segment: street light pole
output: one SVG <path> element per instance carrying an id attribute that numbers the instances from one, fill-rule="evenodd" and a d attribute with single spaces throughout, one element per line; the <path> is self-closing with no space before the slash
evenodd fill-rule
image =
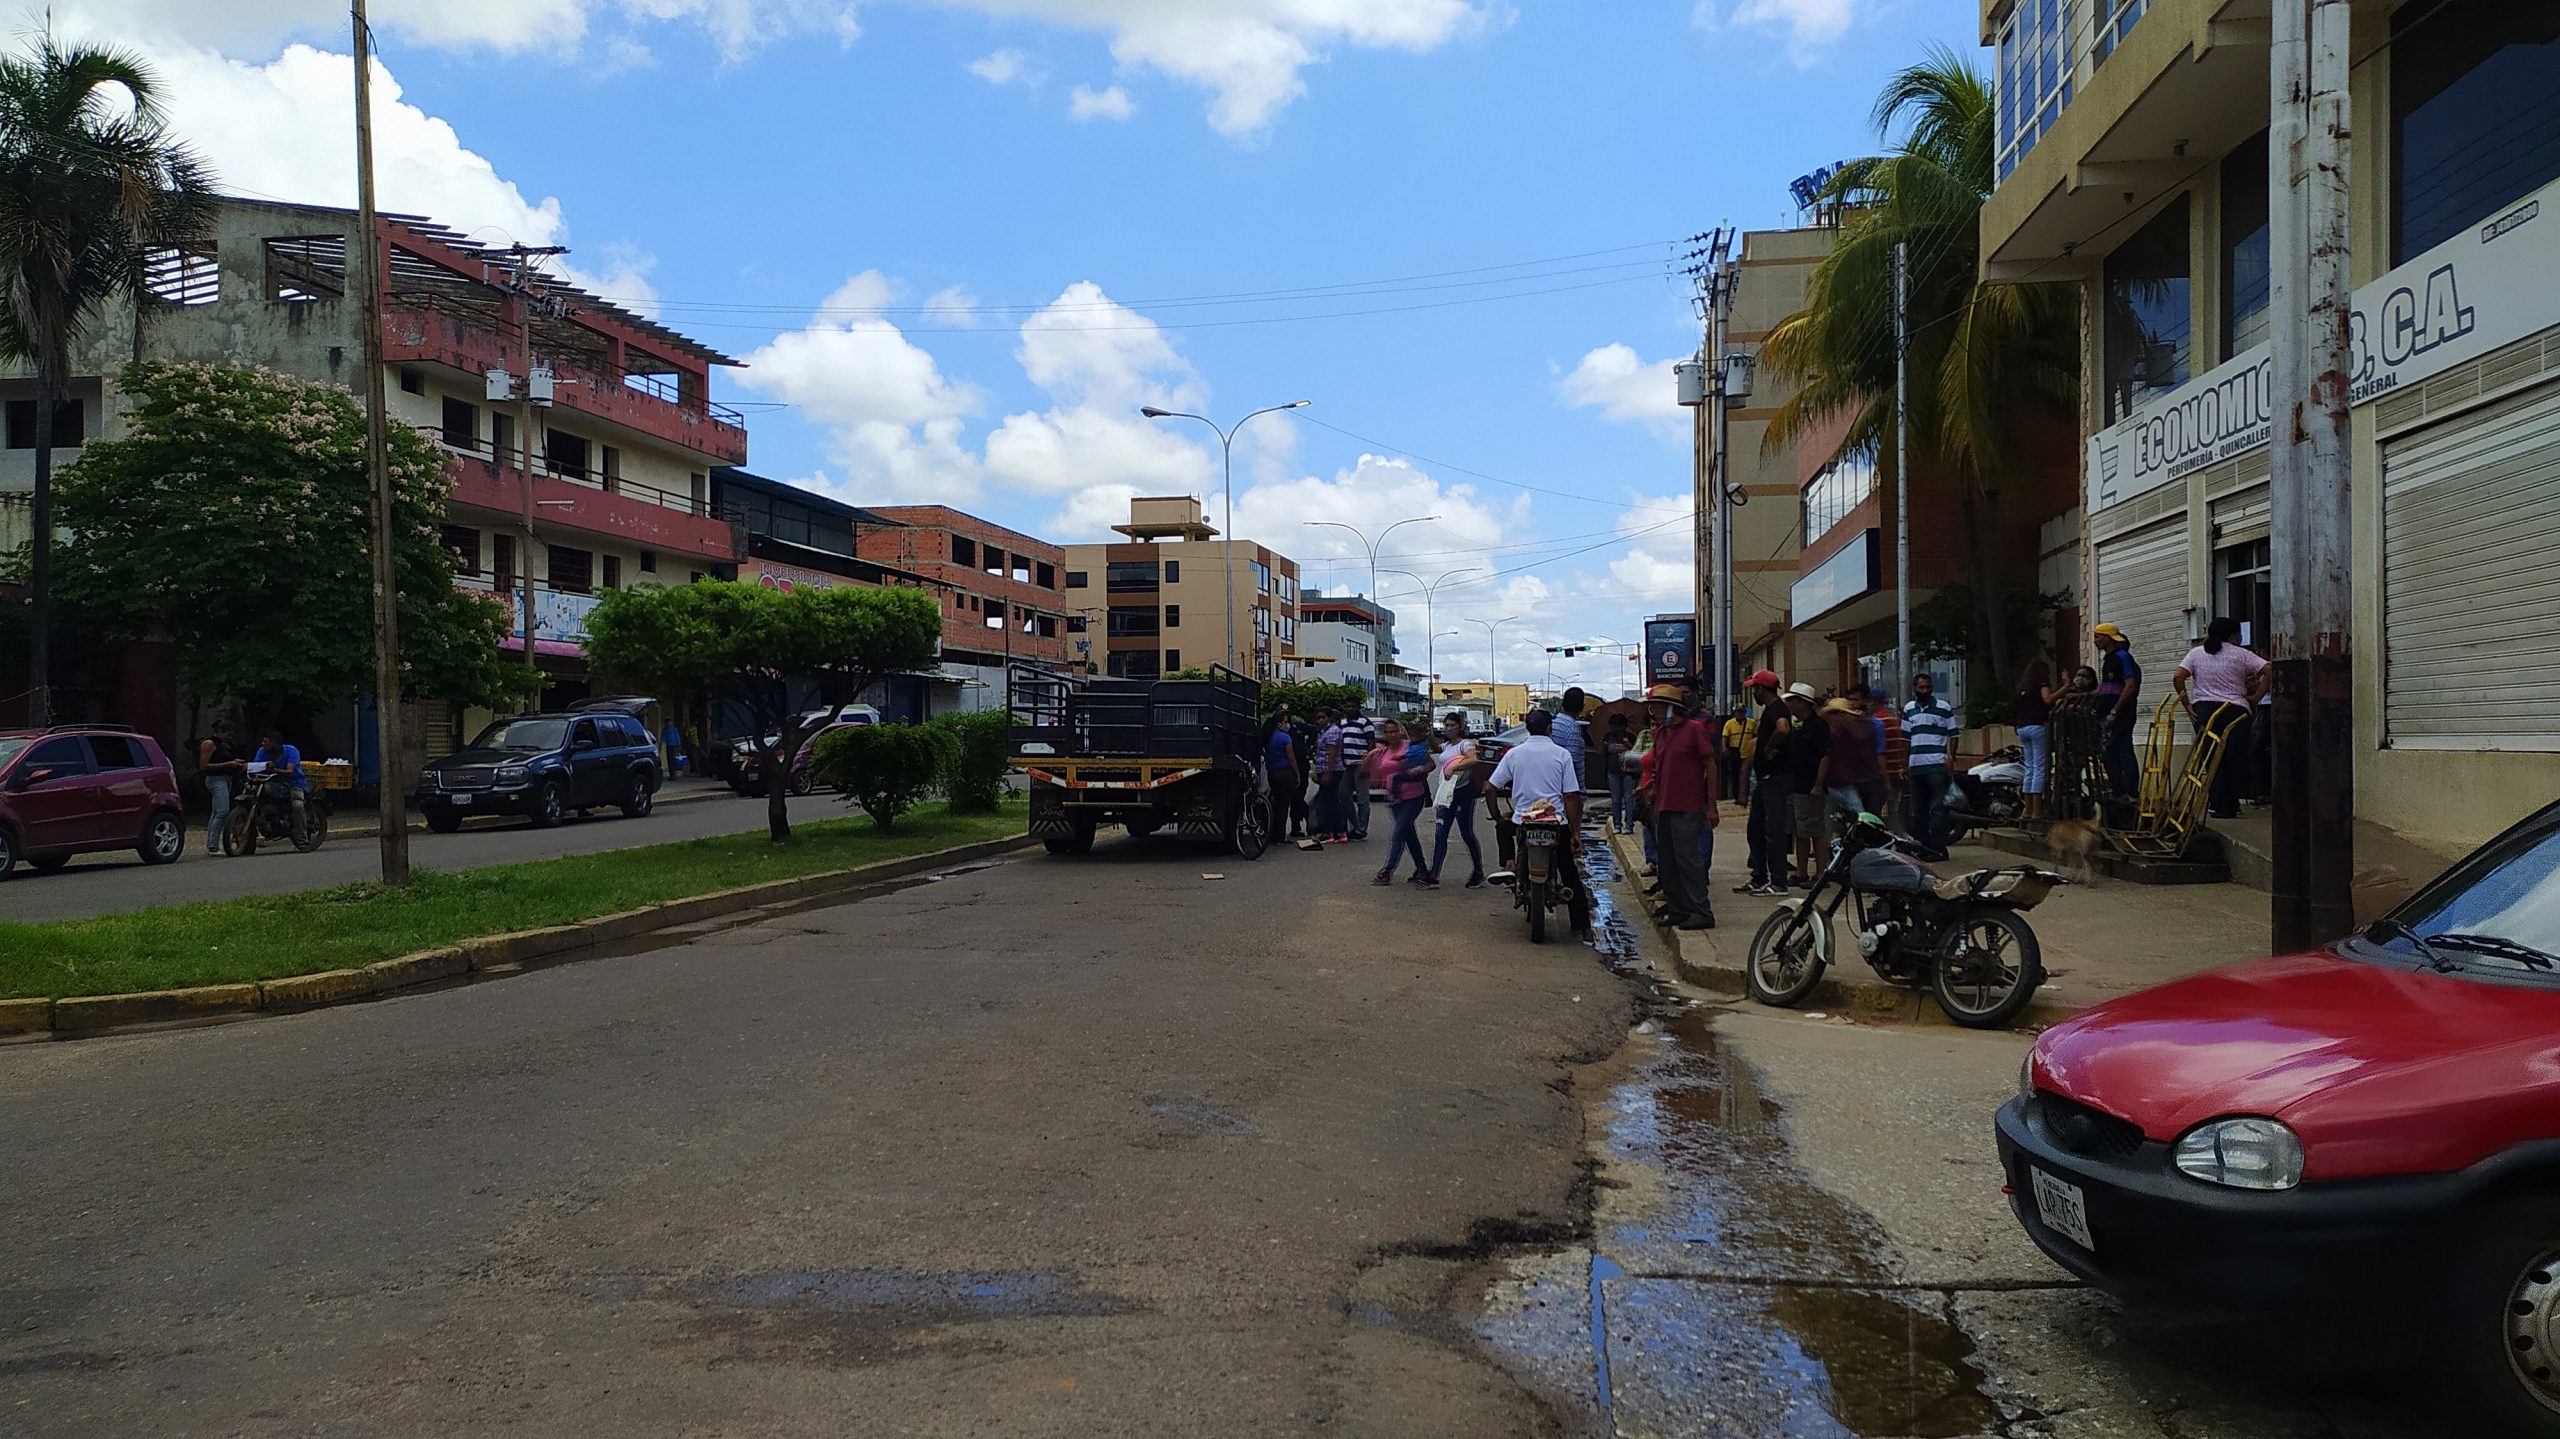
<path id="1" fill-rule="evenodd" d="M 1524 618 L 1516 615 L 1493 621 L 1474 619 L 1470 621 L 1488 628 L 1488 684 L 1496 709 L 1496 721 L 1500 719 L 1498 711 L 1499 695 L 1498 662 L 1495 638 L 1500 626 Z"/>
<path id="2" fill-rule="evenodd" d="M 1426 686 L 1436 678 L 1436 639 L 1440 633 L 1436 631 L 1436 589 L 1453 578 L 1483 572 L 1481 567 L 1469 567 L 1445 573 L 1436 580 L 1426 583 L 1412 572 L 1390 569 L 1378 573 L 1401 575 L 1422 585 L 1426 603 L 1426 630 L 1430 632 L 1426 642 L 1426 669 L 1431 679 L 1426 679 Z"/>
<path id="3" fill-rule="evenodd" d="M 1379 548 L 1394 529 L 1406 524 L 1435 521 L 1438 515 L 1402 518 L 1383 529 L 1375 541 L 1370 540 L 1365 533 L 1356 527 L 1342 522 L 1308 521 L 1301 522 L 1309 527 L 1328 527 L 1345 529 L 1360 538 L 1366 549 L 1370 571 L 1369 599 L 1375 604 L 1378 592 L 1377 577 L 1379 573 L 1377 559 Z"/>
<path id="4" fill-rule="evenodd" d="M 1235 547 L 1236 540 L 1233 507 L 1232 447 L 1236 434 L 1252 419 L 1264 414 L 1305 407 L 1312 401 L 1301 400 L 1248 412 L 1231 426 L 1222 429 L 1215 421 L 1197 413 L 1171 411 L 1152 406 L 1141 407 L 1140 414 L 1149 419 L 1191 418 L 1207 425 L 1221 438 L 1224 479 L 1225 522 L 1225 572 L 1226 650 L 1229 660 L 1236 658 Z"/>

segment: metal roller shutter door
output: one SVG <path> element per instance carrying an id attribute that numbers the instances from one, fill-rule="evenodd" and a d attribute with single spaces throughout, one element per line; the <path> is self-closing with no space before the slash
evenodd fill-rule
<path id="1" fill-rule="evenodd" d="M 2265 486 L 2244 493 L 2215 501 L 2212 507 L 2214 545 L 2219 548 L 2268 537 L 2270 528 L 2270 492 Z"/>
<path id="2" fill-rule="evenodd" d="M 2145 692 L 2156 699 L 2168 673 L 2193 645 L 2185 634 L 2190 601 L 2187 528 L 2182 516 L 2108 542 L 2096 550 L 2097 599 L 2091 623 L 2111 623 L 2123 630 L 2146 674 Z"/>
<path id="3" fill-rule="evenodd" d="M 2545 386 L 2472 411 L 2391 442 L 2383 450 L 2384 688 L 2386 735 L 2395 742 L 2501 749 L 2560 749 L 2560 511 L 2560 386 Z"/>

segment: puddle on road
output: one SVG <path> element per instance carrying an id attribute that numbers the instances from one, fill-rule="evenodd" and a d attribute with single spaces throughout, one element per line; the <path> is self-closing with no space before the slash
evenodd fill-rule
<path id="1" fill-rule="evenodd" d="M 1713 1436 L 1717 1439 L 1946 1439 L 2003 1432 L 2005 1417 L 1985 1393 L 1986 1378 L 1943 1293 L 1895 1290 L 1878 1227 L 1793 1167 L 1778 1105 L 1760 1092 L 1757 1071 L 1723 1052 L 1708 1015 L 1663 996 L 1618 1055 L 1579 1076 L 1605 1095 L 1594 1115 L 1601 1169 L 1590 1247 L 1519 1257 L 1487 1298 L 1476 1336 L 1518 1376 L 1597 1432 Z M 1584 851 L 1597 898 L 1594 947 L 1614 969 L 1643 972 L 1635 934 L 1609 886 L 1619 876 L 1603 837 Z"/>

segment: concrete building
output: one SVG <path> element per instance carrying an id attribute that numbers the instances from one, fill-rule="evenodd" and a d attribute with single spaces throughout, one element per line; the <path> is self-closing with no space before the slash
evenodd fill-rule
<path id="1" fill-rule="evenodd" d="M 2477 842 L 2560 791 L 2560 651 L 2548 637 L 2560 600 L 2547 559 L 2560 545 L 2560 263 L 2560 45 L 2548 6 L 2402 2 L 2355 7 L 2349 180 L 2357 352 L 2351 377 L 2356 805 L 2361 817 L 2447 846 Z M 2075 282 L 2084 293 L 2083 496 L 2072 555 L 2084 618 L 2125 628 L 2157 691 L 2209 617 L 2232 615 L 2259 646 L 2271 621 L 2268 513 L 2269 27 L 2264 6 L 2241 0 L 2172 0 L 2069 8 L 1984 0 L 1981 39 L 1996 49 L 2001 123 L 1996 188 L 1981 222 L 1986 279 Z"/>
<path id="2" fill-rule="evenodd" d="M 871 511 L 889 527 L 866 529 L 856 539 L 862 557 L 923 577 L 942 588 L 945 607 L 941 677 L 958 685 L 958 694 L 937 696 L 935 714 L 950 708 L 972 710 L 1005 704 L 1008 668 L 1015 660 L 1062 668 L 1075 653 L 1063 583 L 1064 551 L 1055 545 L 943 505 L 879 506 Z"/>
<path id="3" fill-rule="evenodd" d="M 1298 677 L 1361 685 L 1374 701 L 1382 695 L 1382 671 L 1395 664 L 1394 612 L 1363 596 L 1328 596 L 1312 590 L 1301 593 Z"/>
<path id="4" fill-rule="evenodd" d="M 1294 560 L 1247 540 L 1230 545 L 1205 521 L 1199 500 L 1188 497 L 1133 498 L 1129 522 L 1113 527 L 1127 542 L 1069 545 L 1065 551 L 1065 603 L 1069 636 L 1093 645 L 1086 655 L 1100 673 L 1139 679 L 1221 663 L 1258 678 L 1288 678 L 1297 674 L 1300 647 L 1299 568 Z M 1226 645 L 1230 608 L 1236 615 L 1234 648 Z"/>
<path id="5" fill-rule="evenodd" d="M 378 224 L 386 262 L 380 286 L 390 421 L 423 429 L 450 453 L 453 484 L 444 533 L 466 587 L 513 595 L 526 572 L 535 579 L 532 648 L 555 704 L 585 695 L 584 621 L 603 589 L 728 575 L 742 554 L 738 527 L 712 505 L 710 472 L 746 458 L 743 417 L 708 398 L 711 369 L 736 362 L 670 329 L 568 285 L 519 272 L 510 258 L 423 218 L 383 217 Z M 258 366 L 349 386 L 361 380 L 360 312 L 344 298 L 358 220 L 354 211 L 230 198 L 221 204 L 212 238 L 200 247 L 156 254 L 139 301 L 96 314 L 84 330 L 58 434 L 113 438 L 125 430 L 115 371 L 134 359 Z M 0 548 L 24 542 L 32 476 L 33 383 L 24 365 L 0 368 L 7 446 L 0 450 Z M 419 718 L 427 754 L 450 748 L 475 717 L 431 704 Z M 491 402 L 489 372 L 550 376 L 548 400 Z M 513 647 L 527 644 L 519 601 Z M 323 737 L 354 754 L 355 735 Z"/>
<path id="6" fill-rule="evenodd" d="M 1443 682 L 1432 683 L 1431 692 L 1435 707 L 1448 702 L 1482 706 L 1489 703 L 1504 725 L 1517 723 L 1533 704 L 1530 685 L 1512 683 L 1490 684 L 1483 682 Z"/>
<path id="7" fill-rule="evenodd" d="M 1799 477 L 1796 445 L 1766 447 L 1768 421 L 1795 389 L 1793 381 L 1760 368 L 1748 399 L 1727 411 L 1727 461 L 1732 483 L 1741 487 L 1748 502 L 1733 510 L 1733 632 L 1740 673 L 1766 666 L 1793 677 L 1798 669 L 1791 601 L 1801 544 L 1812 537 L 1798 525 Z M 1776 326 L 1803 307 L 1809 277 L 1831 249 L 1836 233 L 1826 225 L 1743 234 L 1737 259 L 1734 298 L 1727 336 L 1729 350 L 1755 356 Z M 1707 406 L 1698 407 L 1694 494 L 1707 504 Z M 1701 654 L 1712 644 L 1712 634 L 1701 634 Z M 1710 565 L 1711 551 L 1702 549 L 1697 563 Z M 1828 663 L 1827 647 L 1815 646 L 1815 654 Z"/>

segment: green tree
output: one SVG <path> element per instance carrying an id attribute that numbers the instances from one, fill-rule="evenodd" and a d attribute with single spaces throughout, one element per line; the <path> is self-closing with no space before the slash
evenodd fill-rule
<path id="1" fill-rule="evenodd" d="M 137 55 L 116 48 L 60 44 L 48 33 L 38 37 L 32 54 L 0 55 L 0 354 L 31 366 L 35 380 L 31 554 L 30 717 L 39 726 L 50 719 L 49 673 L 54 423 L 68 386 L 72 349 L 82 328 L 108 300 L 141 292 L 151 250 L 200 240 L 210 230 L 217 202 L 208 170 L 166 131 L 153 74 Z"/>
<path id="2" fill-rule="evenodd" d="M 810 772 L 813 783 L 839 791 L 847 802 L 857 805 L 884 831 L 891 829 L 896 818 L 925 800 L 960 761 L 961 738 L 953 728 L 938 724 L 900 724 L 840 728 L 821 737 L 812 758 Z"/>
<path id="3" fill-rule="evenodd" d="M 805 721 L 794 700 L 800 686 L 814 684 L 830 719 L 886 675 L 929 667 L 937 656 L 942 618 L 939 603 L 922 589 L 847 587 L 781 592 L 742 582 L 710 581 L 674 587 L 609 592 L 588 620 L 590 660 L 597 671 L 664 695 L 712 694 L 736 702 L 752 723 L 750 738 L 767 774 L 769 834 L 776 844 L 789 840 L 787 757 L 795 756 L 825 719 Z"/>
<path id="4" fill-rule="evenodd" d="M 993 813 L 1001 806 L 1010 769 L 1011 714 L 1001 709 L 942 716 L 932 722 L 934 726 L 949 730 L 956 742 L 942 787 L 950 810 L 966 813 Z"/>
<path id="5" fill-rule="evenodd" d="M 271 706 L 340 704 L 373 683 L 369 503 L 363 410 L 342 388 L 265 371 L 198 365 L 129 365 L 119 379 L 131 400 L 126 437 L 92 443 L 60 479 L 60 514 L 74 541 L 65 549 L 58 587 L 84 624 L 112 641 L 164 636 L 172 645 L 181 682 L 195 695 Z M 511 626 L 504 605 L 454 588 L 455 563 L 438 538 L 448 479 L 443 454 L 414 429 L 394 425 L 389 437 L 404 695 L 499 707 L 534 692 L 531 667 L 500 648 Z"/>
<path id="6" fill-rule="evenodd" d="M 1954 50 L 1935 46 L 1922 62 L 1894 75 L 1874 105 L 1874 124 L 1891 140 L 1887 153 L 1853 162 L 1834 177 L 1824 198 L 1842 212 L 1836 244 L 1809 279 L 1806 306 L 1774 329 L 1763 352 L 1772 368 L 1801 387 L 1774 413 L 1766 438 L 1773 451 L 1844 415 L 1850 420 L 1839 454 L 1870 447 L 1894 473 L 1896 362 L 1894 260 L 1897 244 L 1909 254 L 1911 499 L 1914 510 L 1952 502 L 1960 509 L 1978 625 L 1971 642 L 2003 683 L 2012 675 L 2005 597 L 2018 580 L 1999 544 L 2004 497 L 2020 486 L 2036 445 L 2074 430 L 2079 381 L 2077 292 L 2070 284 L 1987 285 L 1980 283 L 1980 212 L 1994 185 L 1995 112 L 1990 83 Z"/>
<path id="7" fill-rule="evenodd" d="M 1364 687 L 1356 683 L 1319 680 L 1264 681 L 1259 691 L 1259 711 L 1266 718 L 1286 703 L 1295 717 L 1310 719 L 1322 708 L 1339 708 L 1348 702 L 1357 701 L 1372 707 L 1376 702 Z"/>

